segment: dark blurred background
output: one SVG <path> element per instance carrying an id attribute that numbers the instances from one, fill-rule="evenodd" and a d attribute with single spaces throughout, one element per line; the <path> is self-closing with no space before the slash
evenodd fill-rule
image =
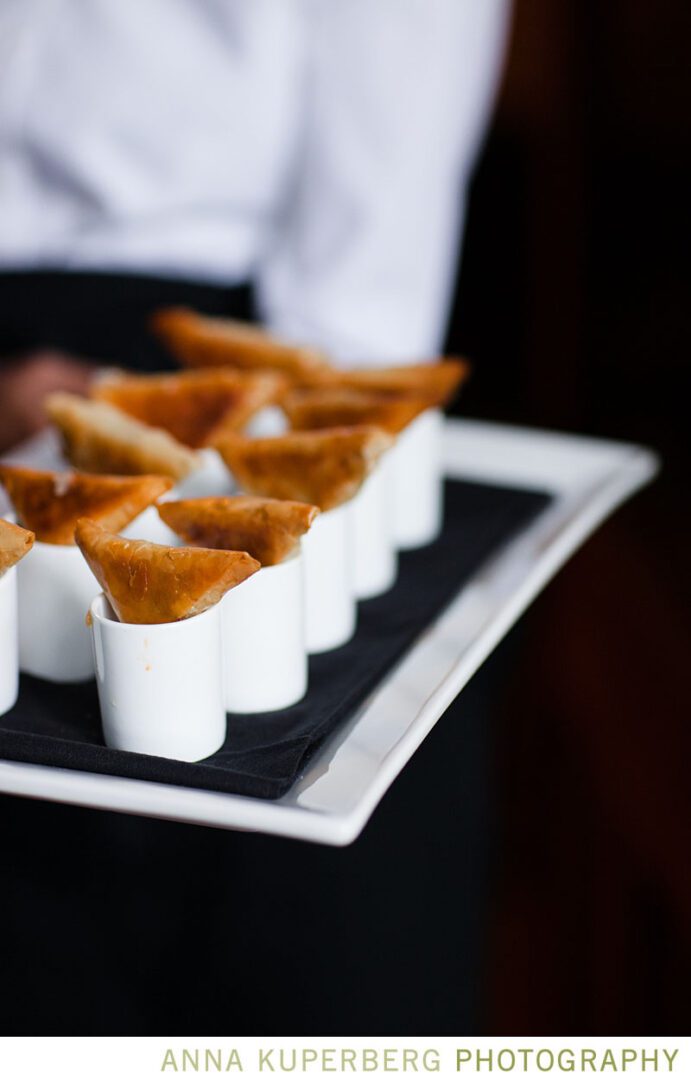
<path id="1" fill-rule="evenodd" d="M 472 356 L 476 374 L 458 409 L 465 414 L 615 437 L 649 444 L 663 456 L 661 477 L 596 534 L 549 588 L 525 619 L 494 745 L 501 804 L 485 1007 L 487 1033 L 686 1031 L 691 950 L 691 912 L 688 673 L 691 641 L 689 614 L 689 354 L 691 347 L 691 122 L 691 5 L 679 0 L 608 0 L 517 0 L 510 56 L 495 121 L 475 180 L 448 348 Z"/>

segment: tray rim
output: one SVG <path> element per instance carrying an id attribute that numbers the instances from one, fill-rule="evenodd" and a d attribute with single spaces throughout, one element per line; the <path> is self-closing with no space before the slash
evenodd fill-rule
<path id="1" fill-rule="evenodd" d="M 379 802 L 448 706 L 540 592 L 581 545 L 618 506 L 655 477 L 661 463 L 655 452 L 643 446 L 575 435 L 455 418 L 445 421 L 444 465 L 447 476 L 550 491 L 555 499 L 533 522 L 485 563 L 446 609 L 391 671 L 347 725 L 313 757 L 305 774 L 282 799 L 274 801 L 0 759 L 0 793 L 22 796 L 233 830 L 254 831 L 335 846 L 347 846 L 359 836 Z M 57 462 L 55 442 L 46 434 L 17 449 L 3 459 L 48 466 Z"/>

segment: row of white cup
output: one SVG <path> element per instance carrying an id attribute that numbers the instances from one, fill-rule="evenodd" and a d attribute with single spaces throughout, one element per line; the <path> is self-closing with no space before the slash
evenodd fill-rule
<path id="1" fill-rule="evenodd" d="M 355 630 L 357 598 L 379 595 L 394 584 L 397 566 L 396 526 L 401 547 L 416 547 L 432 540 L 440 528 L 442 507 L 438 449 L 441 417 L 432 412 L 422 416 L 369 478 L 354 500 L 319 516 L 301 543 L 301 551 L 277 566 L 263 567 L 204 614 L 177 623 L 141 626 L 118 623 L 102 594 L 91 605 L 95 664 L 105 741 L 111 747 L 191 761 L 211 755 L 225 741 L 225 712 L 248 713 L 283 708 L 300 701 L 307 689 L 307 652 L 322 652 L 347 642 Z"/>
<path id="2" fill-rule="evenodd" d="M 94 663 L 84 616 L 91 604 L 95 660 L 106 740 L 111 745 L 194 760 L 199 756 L 200 739 L 207 753 L 219 724 L 216 707 L 208 709 L 216 718 L 202 730 L 198 722 L 204 694 L 220 703 L 221 712 L 254 712 L 286 707 L 303 697 L 307 683 L 307 652 L 321 652 L 345 643 L 354 633 L 357 599 L 384 593 L 396 580 L 397 548 L 414 547 L 433 540 L 441 524 L 441 482 L 439 464 L 440 414 L 429 410 L 411 425 L 351 502 L 319 516 L 302 543 L 302 553 L 275 567 L 264 567 L 233 591 L 210 613 L 174 624 L 139 626 L 117 623 L 103 597 L 94 598 L 96 582 L 77 548 L 36 543 L 26 559 L 0 580 L 0 643 L 8 642 L 0 655 L 0 712 L 8 710 L 16 697 L 16 577 L 20 583 L 19 626 L 19 662 L 23 671 L 60 682 L 81 681 L 94 675 Z M 166 702 L 182 719 L 189 699 L 198 724 L 192 743 L 162 749 L 156 741 L 156 723 L 174 739 Z M 165 542 L 174 540 L 151 507 L 127 531 L 128 535 Z M 179 680 L 165 674 L 170 664 L 187 673 L 184 687 L 173 692 Z"/>

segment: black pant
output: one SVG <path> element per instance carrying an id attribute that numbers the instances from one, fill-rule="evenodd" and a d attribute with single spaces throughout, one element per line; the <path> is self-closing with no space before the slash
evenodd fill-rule
<path id="1" fill-rule="evenodd" d="M 486 703 L 503 661 L 498 655 L 485 668 L 443 718 L 390 791 L 360 839 L 344 851 L 263 836 L 228 832 L 0 796 L 3 878 L 0 888 L 0 1030 L 7 1034 L 360 1034 L 473 1033 L 479 1029 L 493 800 Z M 185 303 L 211 313 L 252 314 L 248 289 L 230 292 L 198 285 L 97 275 L 0 275 L 0 340 L 6 353 L 49 344 L 114 363 L 158 367 L 165 361 L 145 329 L 149 312 L 161 304 Z"/>

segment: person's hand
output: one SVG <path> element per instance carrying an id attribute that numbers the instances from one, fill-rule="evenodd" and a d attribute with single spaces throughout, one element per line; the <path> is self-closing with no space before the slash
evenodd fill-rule
<path id="1" fill-rule="evenodd" d="M 46 395 L 54 391 L 63 390 L 80 394 L 85 394 L 97 370 L 94 366 L 56 350 L 44 349 L 14 358 L 0 365 L 0 453 L 40 430 L 47 423 L 42 403 Z"/>

